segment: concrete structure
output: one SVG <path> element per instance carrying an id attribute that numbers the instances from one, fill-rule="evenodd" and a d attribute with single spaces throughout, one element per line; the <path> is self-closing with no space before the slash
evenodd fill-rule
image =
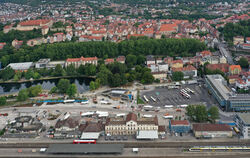
<path id="1" fill-rule="evenodd" d="M 169 123 L 169 128 L 171 132 L 178 133 L 188 133 L 191 129 L 191 128 L 190 124 L 188 120 L 170 120 Z"/>
<path id="2" fill-rule="evenodd" d="M 228 88 L 226 80 L 220 75 L 206 75 L 205 81 L 206 83 L 206 85 L 209 90 L 219 103 L 221 107 L 227 111 L 243 111 L 250 110 L 250 95 L 248 94 L 237 94 L 233 93 L 229 87 Z"/>
<path id="3" fill-rule="evenodd" d="M 50 61 L 49 57 L 48 59 L 41 59 L 35 64 L 35 68 L 39 69 L 40 68 L 46 68 L 48 65 Z"/>
<path id="4" fill-rule="evenodd" d="M 86 58 L 82 57 L 80 58 L 69 58 L 66 60 L 65 67 L 70 66 L 68 65 L 73 64 L 77 69 L 80 65 L 91 64 L 97 65 L 98 63 L 98 58 L 96 57 L 90 57 Z"/>
<path id="5" fill-rule="evenodd" d="M 51 154 L 121 154 L 123 150 L 124 146 L 123 144 L 50 144 L 46 152 L 46 153 Z"/>
<path id="6" fill-rule="evenodd" d="M 233 41 L 234 45 L 243 44 L 244 42 L 244 37 L 242 36 L 237 36 L 233 38 Z"/>
<path id="7" fill-rule="evenodd" d="M 237 113 L 234 120 L 235 120 L 236 127 L 239 129 L 241 136 L 245 139 L 250 139 L 250 113 Z"/>
<path id="8" fill-rule="evenodd" d="M 32 67 L 33 67 L 33 62 L 26 62 L 22 63 L 11 63 L 5 67 L 9 67 L 10 66 L 13 70 L 18 71 L 26 71 Z"/>
<path id="9" fill-rule="evenodd" d="M 147 130 L 149 131 L 138 131 L 136 137 L 136 139 L 141 140 L 147 140 L 145 139 L 149 140 L 147 139 L 151 140 L 154 139 L 158 139 L 158 131 L 154 130 L 149 130 L 151 131 Z"/>
<path id="10" fill-rule="evenodd" d="M 232 137 L 232 130 L 230 126 L 225 124 L 193 124 L 193 128 L 194 136 L 197 138 L 213 138 L 228 137 Z"/>
<path id="11" fill-rule="evenodd" d="M 152 74 L 155 80 L 156 79 L 162 80 L 166 79 L 167 75 L 166 72 L 152 72 Z"/>
<path id="12" fill-rule="evenodd" d="M 155 63 L 155 59 L 154 56 L 150 55 L 149 55 L 147 56 L 146 57 L 146 65 L 151 65 L 151 64 L 155 65 L 156 61 Z"/>
<path id="13" fill-rule="evenodd" d="M 158 131 L 158 120 L 157 116 L 156 116 L 152 118 L 137 118 L 137 115 L 133 113 L 129 113 L 126 117 L 126 119 L 124 118 L 108 118 L 107 121 L 105 128 L 105 132 L 106 134 L 117 135 L 134 135 L 139 131 Z"/>

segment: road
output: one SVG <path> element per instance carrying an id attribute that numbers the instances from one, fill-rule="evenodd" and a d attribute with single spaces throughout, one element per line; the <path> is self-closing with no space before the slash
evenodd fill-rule
<path id="1" fill-rule="evenodd" d="M 219 43 L 219 48 L 220 52 L 227 60 L 228 64 L 232 65 L 236 65 L 235 64 L 232 57 L 230 52 L 226 50 L 225 45 L 221 43 Z"/>

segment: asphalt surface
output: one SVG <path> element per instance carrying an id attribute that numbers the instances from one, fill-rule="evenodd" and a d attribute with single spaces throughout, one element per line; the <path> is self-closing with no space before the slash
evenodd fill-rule
<path id="1" fill-rule="evenodd" d="M 225 45 L 221 43 L 219 43 L 219 49 L 221 53 L 224 57 L 226 57 L 228 64 L 232 65 L 236 65 L 235 64 L 232 57 L 230 52 L 226 50 Z"/>

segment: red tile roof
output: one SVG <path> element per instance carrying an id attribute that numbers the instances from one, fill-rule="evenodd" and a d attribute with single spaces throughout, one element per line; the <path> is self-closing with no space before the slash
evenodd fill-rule
<path id="1" fill-rule="evenodd" d="M 133 113 L 129 113 L 126 118 L 126 122 L 131 121 L 132 120 L 136 122 L 137 120 L 137 115 Z"/>
<path id="2" fill-rule="evenodd" d="M 220 64 L 208 64 L 207 67 L 209 69 L 214 70 L 218 69 L 225 73 L 227 73 L 229 70 L 229 64 L 222 63 Z"/>
<path id="3" fill-rule="evenodd" d="M 171 125 L 190 125 L 190 123 L 186 120 L 171 120 Z"/>
<path id="4" fill-rule="evenodd" d="M 41 19 L 39 20 L 31 20 L 20 22 L 19 25 L 24 26 L 40 26 L 42 24 L 46 24 L 50 22 L 50 20 L 45 19 Z"/>
<path id="5" fill-rule="evenodd" d="M 177 26 L 174 22 L 173 24 L 162 24 L 159 31 L 161 32 L 170 31 L 176 31 L 177 30 Z"/>
<path id="6" fill-rule="evenodd" d="M 188 65 L 188 66 L 181 68 L 172 68 L 173 73 L 174 72 L 179 71 L 183 71 L 181 72 L 186 71 L 193 71 L 197 69 L 193 66 L 192 65 Z"/>
<path id="7" fill-rule="evenodd" d="M 229 69 L 233 71 L 234 69 L 238 69 L 241 70 L 241 66 L 239 65 L 231 65 L 230 64 Z"/>
<path id="8" fill-rule="evenodd" d="M 193 130 L 196 131 L 232 131 L 229 125 L 223 124 L 193 124 Z"/>
<path id="9" fill-rule="evenodd" d="M 98 58 L 96 57 L 90 57 L 86 58 L 83 57 L 79 58 L 69 58 L 65 61 L 68 62 L 74 62 L 85 61 L 89 61 L 98 60 Z"/>

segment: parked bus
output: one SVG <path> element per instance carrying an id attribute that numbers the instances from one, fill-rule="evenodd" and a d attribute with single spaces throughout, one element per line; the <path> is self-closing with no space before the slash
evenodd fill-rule
<path id="1" fill-rule="evenodd" d="M 166 105 L 163 107 L 168 108 L 173 108 L 173 105 Z"/>
<path id="2" fill-rule="evenodd" d="M 173 115 L 166 115 L 168 116 L 163 116 L 163 118 L 168 119 L 173 119 Z"/>
<path id="3" fill-rule="evenodd" d="M 151 98 L 155 103 L 156 101 L 156 99 L 151 96 Z"/>
<path id="4" fill-rule="evenodd" d="M 240 133 L 239 129 L 237 127 L 233 127 L 234 130 L 237 134 Z"/>
<path id="5" fill-rule="evenodd" d="M 149 102 L 149 101 L 145 95 L 143 96 L 145 101 L 148 102 Z"/>

